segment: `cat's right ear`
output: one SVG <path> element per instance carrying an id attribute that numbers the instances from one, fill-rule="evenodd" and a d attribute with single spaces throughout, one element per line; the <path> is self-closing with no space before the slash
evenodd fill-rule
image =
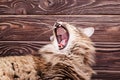
<path id="1" fill-rule="evenodd" d="M 89 37 L 91 37 L 93 34 L 95 29 L 93 28 L 95 27 L 87 27 L 89 28 L 84 28 L 83 31 L 83 33 Z"/>

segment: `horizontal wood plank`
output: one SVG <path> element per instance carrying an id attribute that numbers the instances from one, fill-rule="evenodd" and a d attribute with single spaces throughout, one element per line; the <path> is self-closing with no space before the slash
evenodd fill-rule
<path id="1" fill-rule="evenodd" d="M 52 15 L 50 14 L 58 14 L 56 15 L 60 14 L 67 15 L 72 15 L 87 14 L 87 15 L 92 14 L 120 14 L 120 1 L 118 0 L 0 0 L 0 14 L 14 14 L 12 15 L 16 14 L 35 15 L 48 14 Z"/>
<path id="2" fill-rule="evenodd" d="M 98 71 L 97 69 L 96 73 L 97 71 L 97 74 L 93 76 L 91 80 L 120 80 L 120 71 L 114 71 L 102 70 Z"/>
<path id="3" fill-rule="evenodd" d="M 119 69 L 120 63 L 120 57 L 119 59 L 120 55 L 118 49 L 120 50 L 120 47 L 116 47 L 116 46 L 120 46 L 120 43 L 113 45 L 112 42 L 109 42 L 103 45 L 104 46 L 100 45 L 103 43 L 101 42 L 93 42 L 96 44 L 94 45 L 96 48 L 96 66 L 95 64 L 94 69 L 99 70 L 111 70 L 120 71 L 120 67 Z M 38 53 L 38 51 L 42 46 L 51 43 L 48 41 L 0 41 L 0 56 L 8 56 L 15 55 L 34 54 Z M 107 46 L 110 45 L 111 45 L 111 47 Z M 117 49 L 112 49 L 115 48 Z M 102 48 L 99 48 L 100 47 Z"/>
<path id="4" fill-rule="evenodd" d="M 96 65 L 93 66 L 93 68 L 97 73 L 97 74 L 93 76 L 93 80 L 115 80 L 120 79 L 119 74 L 120 76 L 120 55 L 119 53 L 120 51 L 114 50 L 112 52 L 112 48 L 115 48 L 115 46 L 120 46 L 120 43 L 116 44 L 118 45 L 111 43 L 113 42 L 106 42 L 106 45 L 105 42 L 103 46 L 102 45 L 103 43 L 101 42 L 95 42 L 96 52 Z M 48 40 L 47 42 L 43 41 L 0 41 L 0 57 L 7 56 L 21 55 L 32 54 L 38 54 L 38 52 L 39 48 L 40 48 L 44 45 L 49 44 Z M 108 45 L 114 45 L 110 47 Z M 109 53 L 107 52 L 109 51 Z M 100 47 L 102 48 L 99 48 Z M 108 49 L 109 47 L 109 50 Z"/>
<path id="5" fill-rule="evenodd" d="M 19 41 L 48 41 L 50 36 L 52 35 L 52 31 L 54 23 L 58 20 L 67 22 L 71 24 L 76 26 L 77 27 L 93 27 L 95 28 L 95 32 L 93 36 L 91 37 L 93 41 L 98 42 L 120 42 L 120 22 L 120 16 L 118 15 L 98 15 L 100 16 L 94 15 L 73 15 L 69 16 L 59 15 L 55 16 L 49 15 L 50 16 L 42 15 L 38 15 L 40 16 L 35 15 L 29 16 L 21 16 L 23 15 L 16 16 L 12 15 L 10 16 L 6 15 L 1 15 L 0 18 L 0 40 L 3 41 L 12 41 L 10 40 Z"/>

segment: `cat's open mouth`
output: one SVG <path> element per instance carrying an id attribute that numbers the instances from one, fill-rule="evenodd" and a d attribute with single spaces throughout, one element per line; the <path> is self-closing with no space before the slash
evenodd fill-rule
<path id="1" fill-rule="evenodd" d="M 58 46 L 60 50 L 65 48 L 68 42 L 69 38 L 69 34 L 67 29 L 62 25 L 58 23 L 56 23 L 55 26 L 55 34 L 57 39 L 58 45 Z"/>

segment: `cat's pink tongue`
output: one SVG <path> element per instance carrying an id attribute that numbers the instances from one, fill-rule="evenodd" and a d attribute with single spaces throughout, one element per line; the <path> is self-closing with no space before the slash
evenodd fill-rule
<path id="1" fill-rule="evenodd" d="M 63 48 L 64 47 L 66 43 L 66 39 L 65 39 L 61 41 L 59 45 L 60 48 Z"/>

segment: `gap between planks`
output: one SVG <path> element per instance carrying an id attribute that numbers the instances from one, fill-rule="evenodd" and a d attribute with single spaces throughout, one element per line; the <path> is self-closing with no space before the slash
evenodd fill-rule
<path id="1" fill-rule="evenodd" d="M 120 71 L 116 71 L 106 70 L 95 70 L 98 74 L 98 72 L 107 73 L 120 73 Z"/>
<path id="2" fill-rule="evenodd" d="M 102 17 L 100 16 L 104 17 L 105 16 L 110 17 L 114 16 L 112 17 L 116 17 L 120 16 L 120 15 L 107 15 L 103 14 L 105 15 L 0 15 L 0 17 L 43 17 L 46 16 L 44 17 L 49 16 L 53 17 L 51 16 L 56 17 Z"/>

